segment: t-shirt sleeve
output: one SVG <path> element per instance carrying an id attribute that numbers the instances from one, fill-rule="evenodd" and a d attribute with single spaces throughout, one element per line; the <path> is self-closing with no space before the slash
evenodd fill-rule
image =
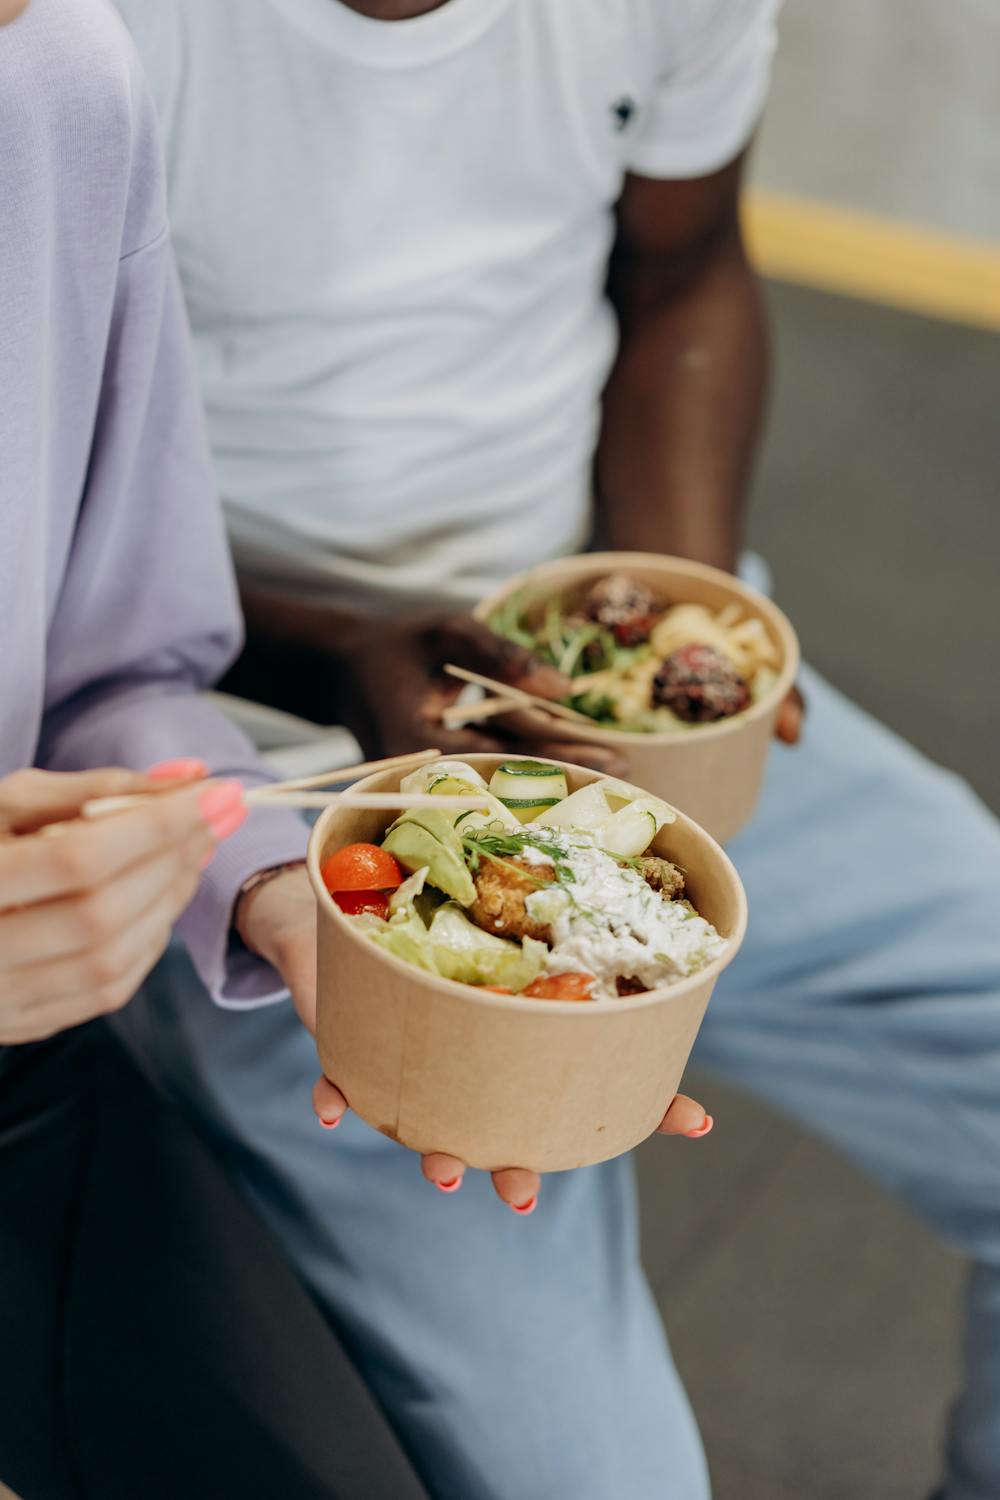
<path id="1" fill-rule="evenodd" d="M 625 165 L 639 175 L 661 178 L 690 178 L 710 174 L 734 159 L 750 140 L 766 101 L 777 38 L 777 17 L 781 0 L 684 0 L 668 7 L 657 0 L 657 28 L 666 34 L 665 59 Z"/>

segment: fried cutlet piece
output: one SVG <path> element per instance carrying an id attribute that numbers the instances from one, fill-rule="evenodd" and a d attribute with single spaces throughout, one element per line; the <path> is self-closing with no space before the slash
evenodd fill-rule
<path id="1" fill-rule="evenodd" d="M 474 878 L 477 898 L 467 913 L 484 930 L 500 936 L 518 940 L 528 937 L 552 944 L 552 934 L 548 924 L 535 921 L 529 916 L 525 904 L 527 896 L 555 879 L 554 867 L 544 864 L 533 864 L 513 856 L 502 863 L 484 859 Z"/>
<path id="2" fill-rule="evenodd" d="M 644 982 L 633 976 L 617 976 L 615 983 L 619 997 L 626 997 L 648 992 L 648 987 Z"/>
<path id="3" fill-rule="evenodd" d="M 661 894 L 666 901 L 673 901 L 682 898 L 685 891 L 685 878 L 683 872 L 669 861 L 654 855 L 645 855 L 637 861 L 637 869 L 650 887 Z"/>

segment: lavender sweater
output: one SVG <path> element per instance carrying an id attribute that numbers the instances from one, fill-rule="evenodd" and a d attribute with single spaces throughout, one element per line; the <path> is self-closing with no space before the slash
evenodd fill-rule
<path id="1" fill-rule="evenodd" d="M 176 755 L 199 755 L 221 774 L 266 780 L 250 745 L 197 695 L 223 671 L 240 646 L 239 610 L 196 395 L 185 320 L 167 234 L 160 155 L 151 103 L 128 37 L 106 0 L 34 0 L 22 18 L 0 31 L 0 772 L 34 763 L 57 771 L 119 763 L 139 768 Z M 203 980 L 219 1004 L 258 1004 L 281 995 L 276 974 L 230 939 L 231 906 L 241 882 L 256 870 L 302 856 L 305 827 L 289 813 L 255 812 L 240 832 L 220 848 L 179 928 Z"/>

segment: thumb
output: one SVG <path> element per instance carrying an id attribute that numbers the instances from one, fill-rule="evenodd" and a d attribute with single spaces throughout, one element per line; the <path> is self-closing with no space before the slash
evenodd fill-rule
<path id="1" fill-rule="evenodd" d="M 429 627 L 427 638 L 429 649 L 439 666 L 451 661 L 470 670 L 495 678 L 509 685 L 552 699 L 567 697 L 571 690 L 570 680 L 554 668 L 540 661 L 527 649 L 498 635 L 486 625 L 464 613 L 439 620 Z"/>
<path id="2" fill-rule="evenodd" d="M 86 802 L 100 798 L 163 790 L 164 782 L 152 780 L 143 774 L 119 767 L 76 773 L 61 773 L 30 769 L 14 773 L 0 781 L 0 832 L 11 834 L 29 834 L 46 826 L 76 818 Z"/>

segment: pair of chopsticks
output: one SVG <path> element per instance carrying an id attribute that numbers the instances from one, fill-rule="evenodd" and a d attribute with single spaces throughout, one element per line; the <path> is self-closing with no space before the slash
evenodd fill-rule
<path id="1" fill-rule="evenodd" d="M 447 728 L 454 728 L 493 717 L 520 708 L 529 707 L 543 711 L 552 717 L 593 726 L 593 721 L 583 714 L 563 704 L 452 664 L 444 666 L 445 673 L 465 683 L 480 687 L 495 695 L 476 703 L 469 704 L 455 703 L 445 708 L 441 714 L 441 721 Z"/>
<path id="2" fill-rule="evenodd" d="M 438 759 L 442 753 L 437 749 L 426 750 L 369 761 L 319 774 L 248 788 L 245 793 L 245 801 L 249 807 L 300 808 L 318 809 L 333 805 L 380 810 L 392 810 L 426 806 L 488 810 L 491 805 L 484 797 L 468 797 L 394 791 L 383 792 L 337 791 L 320 791 L 331 784 L 354 780 L 374 772 L 393 770 L 412 770 Z M 97 818 L 127 810 L 169 793 L 171 788 L 165 786 L 163 791 L 94 799 L 84 804 L 81 814 L 86 818 Z"/>

